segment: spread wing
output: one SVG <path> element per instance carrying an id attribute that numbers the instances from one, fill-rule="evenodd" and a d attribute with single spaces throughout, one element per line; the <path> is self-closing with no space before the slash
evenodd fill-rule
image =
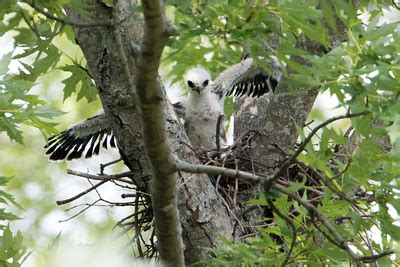
<path id="1" fill-rule="evenodd" d="M 108 144 L 112 147 L 116 147 L 115 140 L 108 120 L 105 114 L 101 114 L 90 118 L 73 126 L 66 130 L 48 139 L 48 144 L 44 147 L 47 148 L 46 154 L 50 155 L 49 160 L 62 160 L 66 158 L 68 160 L 79 158 L 85 153 L 85 158 L 89 158 L 93 155 L 98 155 L 100 150 L 100 145 L 107 150 Z"/>
<path id="2" fill-rule="evenodd" d="M 278 84 L 281 74 L 280 70 L 278 66 L 274 66 L 274 73 L 272 74 L 267 73 L 259 66 L 257 66 L 252 58 L 247 58 L 237 64 L 232 66 L 220 74 L 213 84 L 213 91 L 221 98 L 227 95 L 241 96 L 246 95 L 253 97 L 258 97 L 270 92 L 274 92 Z"/>

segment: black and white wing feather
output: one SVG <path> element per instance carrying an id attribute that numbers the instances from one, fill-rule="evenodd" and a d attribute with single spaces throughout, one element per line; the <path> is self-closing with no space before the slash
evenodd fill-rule
<path id="1" fill-rule="evenodd" d="M 281 74 L 280 69 L 276 66 L 273 74 L 266 73 L 260 66 L 257 66 L 252 58 L 247 58 L 239 63 L 227 69 L 219 75 L 213 84 L 213 91 L 221 98 L 227 95 L 241 96 L 245 95 L 253 97 L 259 97 L 270 92 L 274 92 L 278 84 Z"/>
<path id="2" fill-rule="evenodd" d="M 44 147 L 47 148 L 46 154 L 50 155 L 49 160 L 61 160 L 65 159 L 69 160 L 79 158 L 84 154 L 86 159 L 94 155 L 98 155 L 100 150 L 100 145 L 107 150 L 108 144 L 112 147 L 116 147 L 115 140 L 108 120 L 105 114 L 100 114 L 77 124 L 62 132 L 48 139 L 48 144 Z"/>

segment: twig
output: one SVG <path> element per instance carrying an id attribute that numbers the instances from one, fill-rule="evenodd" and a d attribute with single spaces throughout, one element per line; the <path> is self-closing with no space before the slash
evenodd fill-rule
<path id="1" fill-rule="evenodd" d="M 390 250 L 386 250 L 382 252 L 381 253 L 369 256 L 365 256 L 358 258 L 362 261 L 366 263 L 370 263 L 374 262 L 383 257 L 386 256 L 396 253 L 394 251 Z"/>
<path id="2" fill-rule="evenodd" d="M 121 194 L 121 198 L 125 198 L 136 197 L 139 195 L 139 196 L 141 195 L 145 195 L 149 197 L 151 197 L 151 194 L 144 192 L 135 190 L 136 194 Z"/>
<path id="3" fill-rule="evenodd" d="M 391 1 L 393 6 L 398 10 L 400 10 L 400 8 L 398 4 L 397 5 L 396 0 L 393 0 Z"/>
<path id="4" fill-rule="evenodd" d="M 129 172 L 124 172 L 119 174 L 111 175 L 94 175 L 77 171 L 76 171 L 69 169 L 68 168 L 67 173 L 72 175 L 81 177 L 93 180 L 101 180 L 99 181 L 105 180 L 107 181 L 116 180 L 130 184 L 132 184 L 132 182 L 122 178 L 127 177 L 132 177 L 132 172 L 128 171 Z"/>
<path id="5" fill-rule="evenodd" d="M 305 208 L 306 208 L 310 215 L 313 216 L 319 220 L 334 238 L 336 240 L 335 244 L 340 248 L 346 251 L 347 253 L 354 262 L 356 266 L 360 266 L 360 260 L 358 256 L 353 252 L 349 246 L 348 241 L 343 238 L 340 234 L 331 224 L 326 217 L 322 215 L 316 207 L 296 194 L 297 193 L 292 193 L 288 192 L 285 188 L 279 185 L 275 184 L 271 187 L 295 200 Z"/>
<path id="6" fill-rule="evenodd" d="M 75 196 L 64 200 L 56 201 L 57 205 L 61 206 L 62 205 L 72 202 L 77 199 L 101 186 L 103 184 L 109 181 L 107 180 L 103 180 L 84 191 L 76 195 Z"/>
<path id="7" fill-rule="evenodd" d="M 285 215 L 276 207 L 271 199 L 267 199 L 268 206 L 269 205 L 270 205 L 274 213 L 275 213 L 289 224 L 292 231 L 292 240 L 288 251 L 286 254 L 284 262 L 281 265 L 282 267 L 287 265 L 289 261 L 295 245 L 296 243 L 297 235 L 297 231 L 296 227 L 291 219 Z"/>
<path id="8" fill-rule="evenodd" d="M 69 169 L 67 171 L 68 175 L 69 174 L 93 180 L 99 180 L 100 182 L 86 190 L 74 196 L 65 200 L 56 201 L 57 205 L 64 205 L 64 204 L 72 202 L 77 199 L 97 188 L 103 184 L 107 182 L 112 180 L 116 180 L 131 184 L 133 183 L 125 179 L 122 178 L 125 177 L 129 177 L 133 174 L 130 172 L 126 172 L 114 175 L 93 175 Z"/>
<path id="9" fill-rule="evenodd" d="M 265 184 L 268 180 L 267 178 L 256 175 L 251 174 L 247 172 L 220 167 L 214 166 L 207 166 L 200 164 L 193 164 L 177 159 L 175 161 L 175 166 L 176 170 L 181 171 L 192 173 L 206 173 L 210 175 L 222 175 L 228 177 L 235 178 L 239 178 L 245 181 L 257 184 Z"/>
<path id="10" fill-rule="evenodd" d="M 256 206 L 251 206 L 247 208 L 242 212 L 235 217 L 238 219 L 242 217 L 248 213 L 260 207 Z M 236 234 L 237 227 L 239 224 L 239 220 L 236 220 L 234 225 L 232 233 L 232 237 L 235 238 Z"/>
<path id="11" fill-rule="evenodd" d="M 99 199 L 97 200 L 91 204 L 88 204 L 87 207 L 86 207 L 80 211 L 76 214 L 72 216 L 67 219 L 63 220 L 59 220 L 60 224 L 61 222 L 65 222 L 68 221 L 78 216 L 84 212 L 88 209 L 93 206 L 99 201 L 100 201 Z"/>
<path id="12" fill-rule="evenodd" d="M 31 2 L 27 2 L 28 6 L 29 5 L 35 10 L 39 13 L 50 19 L 58 22 L 63 24 L 75 26 L 80 27 L 92 27 L 109 26 L 113 26 L 114 24 L 113 20 L 111 19 L 105 19 L 96 21 L 88 22 L 80 22 L 76 21 L 66 18 L 60 18 L 52 14 L 37 6 L 36 5 L 34 0 Z"/>
<path id="13" fill-rule="evenodd" d="M 220 140 L 221 126 L 222 120 L 224 117 L 223 113 L 218 116 L 216 128 L 216 147 L 217 155 L 216 155 L 218 160 L 222 159 L 221 158 L 221 147 Z"/>
<path id="14" fill-rule="evenodd" d="M 301 165 L 302 165 L 312 170 L 313 174 L 317 176 L 317 177 L 324 185 L 341 198 L 350 203 L 351 205 L 359 210 L 361 210 L 364 208 L 359 207 L 353 200 L 346 196 L 346 194 L 338 189 L 334 187 L 336 186 L 332 184 L 330 179 L 329 178 L 327 179 L 319 172 L 312 167 L 305 164 L 296 160 L 294 161 Z"/>
<path id="15" fill-rule="evenodd" d="M 329 241 L 333 244 L 337 246 L 337 247 L 341 247 L 341 245 L 332 237 L 323 230 L 317 223 L 314 218 L 313 216 L 311 219 L 311 221 L 312 223 L 317 230 Z"/>
<path id="16" fill-rule="evenodd" d="M 100 164 L 100 174 L 103 175 L 104 173 L 104 169 L 109 166 L 114 164 L 122 160 L 122 158 L 118 158 L 120 159 L 115 160 L 102 164 Z"/>
<path id="17" fill-rule="evenodd" d="M 352 160 L 350 157 L 347 161 L 346 165 L 345 166 L 342 171 L 338 172 L 338 173 L 331 177 L 329 177 L 328 176 L 327 181 L 331 181 L 336 179 L 340 177 L 347 171 L 351 164 Z"/>
<path id="18" fill-rule="evenodd" d="M 319 130 L 329 124 L 335 121 L 342 119 L 355 117 L 370 114 L 369 110 L 362 112 L 354 113 L 350 114 L 350 113 L 344 115 L 333 117 L 320 124 L 314 128 L 311 132 L 304 140 L 294 154 L 282 164 L 280 168 L 268 182 L 266 185 L 266 188 L 270 187 L 286 170 L 291 164 L 293 164 L 296 159 L 303 151 L 312 138 L 317 132 Z"/>
<path id="19" fill-rule="evenodd" d="M 142 257 L 143 259 L 143 252 L 141 247 L 140 240 L 138 237 L 141 233 L 140 225 L 138 224 L 139 216 L 137 211 L 139 211 L 139 205 L 138 201 L 140 196 L 140 194 L 138 194 L 135 200 L 135 204 L 134 209 L 136 211 L 135 214 L 135 222 L 136 222 L 134 226 L 135 226 L 135 235 L 136 243 L 139 255 L 139 257 Z M 144 217 L 143 215 L 142 218 Z"/>

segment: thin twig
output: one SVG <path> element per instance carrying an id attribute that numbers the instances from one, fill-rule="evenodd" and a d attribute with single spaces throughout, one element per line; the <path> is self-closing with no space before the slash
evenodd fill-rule
<path id="1" fill-rule="evenodd" d="M 247 208 L 242 212 L 236 216 L 237 219 L 241 218 L 247 214 L 248 213 L 260 207 L 258 206 L 251 206 Z M 232 237 L 234 238 L 236 237 L 236 233 L 237 227 L 239 224 L 239 220 L 236 220 L 234 225 L 232 233 Z"/>
<path id="2" fill-rule="evenodd" d="M 216 128 L 216 145 L 217 159 L 220 160 L 221 158 L 221 146 L 220 142 L 221 130 L 221 126 L 224 116 L 225 115 L 221 114 L 218 116 Z"/>
<path id="3" fill-rule="evenodd" d="M 287 265 L 289 261 L 295 245 L 296 244 L 297 234 L 297 230 L 295 225 L 291 219 L 284 214 L 276 207 L 271 199 L 267 199 L 268 206 L 269 204 L 273 211 L 273 212 L 277 214 L 278 216 L 284 220 L 289 224 L 292 231 L 292 240 L 288 251 L 286 254 L 284 262 L 280 265 L 282 266 L 286 266 Z"/>
<path id="4" fill-rule="evenodd" d="M 331 224 L 326 217 L 322 215 L 316 207 L 296 194 L 297 193 L 291 193 L 287 191 L 284 187 L 274 184 L 276 185 L 272 185 L 273 188 L 295 200 L 305 208 L 306 208 L 310 215 L 313 216 L 319 220 L 334 238 L 336 240 L 335 244 L 340 248 L 346 251 L 347 253 L 354 262 L 356 266 L 360 266 L 360 260 L 358 256 L 353 252 L 349 246 L 348 241 L 344 239 L 341 235 Z"/>
<path id="5" fill-rule="evenodd" d="M 122 178 L 127 177 L 132 177 L 132 175 L 133 175 L 131 171 L 124 172 L 119 174 L 111 175 L 94 175 L 82 172 L 76 171 L 68 168 L 67 173 L 75 176 L 82 177 L 87 179 L 96 180 L 101 180 L 99 181 L 105 180 L 107 181 L 116 180 L 130 184 L 132 184 L 132 182 Z"/>
<path id="6" fill-rule="evenodd" d="M 101 181 L 95 185 L 92 186 L 86 190 L 76 195 L 75 196 L 64 200 L 56 201 L 57 205 L 59 205 L 60 206 L 74 201 L 85 195 L 93 190 L 94 190 L 99 187 L 103 184 L 107 182 L 108 182 L 108 180 L 104 180 L 102 181 Z"/>
<path id="7" fill-rule="evenodd" d="M 360 260 L 366 263 L 371 263 L 376 261 L 381 258 L 395 253 L 394 251 L 390 250 L 386 250 L 382 252 L 381 253 L 369 256 L 366 256 L 360 257 Z"/>
<path id="8" fill-rule="evenodd" d="M 95 205 L 98 201 L 100 201 L 99 199 L 95 201 L 91 204 L 88 204 L 87 207 L 86 207 L 74 215 L 64 220 L 59 220 L 60 224 L 62 222 L 64 222 L 68 221 L 78 216 L 87 210 L 91 207 Z"/>
<path id="9" fill-rule="evenodd" d="M 27 2 L 28 6 L 29 5 L 35 10 L 39 13 L 50 19 L 58 22 L 63 24 L 70 25 L 78 27 L 90 27 L 113 26 L 115 22 L 111 19 L 105 19 L 96 21 L 84 22 L 75 21 L 67 18 L 61 18 L 54 15 L 37 6 L 36 5 L 34 0 L 31 2 Z"/>
<path id="10" fill-rule="evenodd" d="M 139 210 L 139 204 L 138 202 L 140 195 L 139 193 L 135 200 L 135 204 L 134 209 L 136 211 L 135 214 L 135 222 L 136 222 L 134 226 L 135 226 L 136 243 L 139 255 L 139 257 L 142 257 L 143 259 L 143 252 L 141 247 L 140 240 L 138 237 L 139 234 L 140 236 L 141 231 L 139 223 L 138 225 L 139 216 L 137 211 Z M 143 215 L 142 218 L 144 217 Z"/>
<path id="11" fill-rule="evenodd" d="M 115 160 L 102 164 L 100 164 L 100 174 L 103 175 L 104 173 L 104 169 L 109 166 L 119 162 L 123 159 L 122 158 L 118 158 L 120 159 Z"/>
<path id="12" fill-rule="evenodd" d="M 268 182 L 266 186 L 267 188 L 273 184 L 286 170 L 290 165 L 294 163 L 296 159 L 304 150 L 307 145 L 311 140 L 313 136 L 317 133 L 317 131 L 329 124 L 335 121 L 342 119 L 355 117 L 370 114 L 369 110 L 362 112 L 354 113 L 350 114 L 350 113 L 343 115 L 333 117 L 329 119 L 315 127 L 299 146 L 295 153 L 288 159 L 282 164 L 280 168 Z"/>

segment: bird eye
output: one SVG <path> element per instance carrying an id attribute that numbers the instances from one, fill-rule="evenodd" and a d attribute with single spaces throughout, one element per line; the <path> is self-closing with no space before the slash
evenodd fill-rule
<path id="1" fill-rule="evenodd" d="M 205 80 L 203 83 L 203 85 L 204 87 L 208 85 L 209 81 L 210 80 Z"/>
<path id="2" fill-rule="evenodd" d="M 191 81 L 187 81 L 187 83 L 190 88 L 194 88 L 194 83 Z"/>

